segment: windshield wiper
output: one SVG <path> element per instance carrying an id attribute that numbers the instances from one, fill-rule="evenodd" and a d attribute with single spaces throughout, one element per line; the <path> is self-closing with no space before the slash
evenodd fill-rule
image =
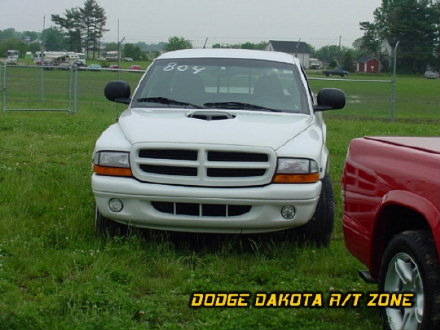
<path id="1" fill-rule="evenodd" d="M 282 111 L 278 109 L 274 109 L 258 105 L 240 102 L 230 101 L 228 102 L 219 102 L 205 103 L 204 106 L 210 108 L 219 108 L 236 109 L 255 110 L 259 110 L 276 112 L 280 112 Z"/>
<path id="2" fill-rule="evenodd" d="M 202 109 L 204 107 L 190 103 L 181 101 L 179 101 L 163 97 L 149 97 L 145 98 L 140 98 L 135 101 L 140 102 L 148 102 L 164 104 L 171 105 L 175 105 L 190 106 L 196 108 Z"/>

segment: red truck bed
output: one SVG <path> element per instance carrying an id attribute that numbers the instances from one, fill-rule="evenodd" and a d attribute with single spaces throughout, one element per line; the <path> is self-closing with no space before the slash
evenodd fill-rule
<path id="1" fill-rule="evenodd" d="M 351 253 L 368 266 L 373 277 L 377 277 L 379 264 L 378 255 L 386 243 L 382 231 L 386 229 L 386 225 L 381 217 L 389 206 L 395 205 L 408 208 L 424 216 L 431 229 L 436 241 L 437 251 L 440 256 L 440 227 L 439 223 L 440 205 L 440 137 L 366 137 L 355 139 L 351 142 L 345 166 L 343 181 L 343 188 L 345 200 L 343 224 L 346 244 Z"/>
<path id="2" fill-rule="evenodd" d="M 395 308 L 391 306 L 384 306 L 383 311 L 384 329 L 389 330 L 406 329 L 410 330 L 431 329 L 440 329 L 440 137 L 367 137 L 352 140 L 348 151 L 343 177 L 344 211 L 343 224 L 345 243 L 350 252 L 368 267 L 368 272 L 362 270 L 361 274 L 364 279 L 378 281 L 379 291 L 390 294 L 407 292 L 414 295 L 413 306 L 406 308 Z"/>

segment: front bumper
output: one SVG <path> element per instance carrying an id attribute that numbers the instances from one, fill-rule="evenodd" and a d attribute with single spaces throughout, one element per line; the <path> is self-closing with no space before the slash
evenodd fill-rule
<path id="1" fill-rule="evenodd" d="M 311 219 L 318 201 L 321 188 L 321 182 L 304 184 L 271 184 L 266 186 L 239 188 L 196 187 L 145 183 L 129 178 L 102 176 L 94 174 L 92 178 L 92 187 L 98 209 L 103 216 L 118 222 L 137 227 L 176 231 L 218 233 L 255 233 L 276 231 L 301 226 Z M 180 214 L 158 210 L 153 204 L 162 202 L 174 204 L 229 205 L 238 206 L 236 205 L 250 206 L 249 211 L 239 215 L 212 216 Z M 293 218 L 288 220 L 284 219 L 281 214 L 281 208 L 287 205 L 293 205 L 296 211 Z M 115 198 L 121 200 L 124 206 L 120 212 L 112 212 L 109 208 L 109 201 Z"/>

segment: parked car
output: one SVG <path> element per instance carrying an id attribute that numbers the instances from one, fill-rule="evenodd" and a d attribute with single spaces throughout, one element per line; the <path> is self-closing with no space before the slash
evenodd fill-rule
<path id="1" fill-rule="evenodd" d="M 368 271 L 361 272 L 362 277 L 371 282 L 379 282 L 379 292 L 416 294 L 413 307 L 402 308 L 388 307 L 384 308 L 384 329 L 399 330 L 440 329 L 440 137 L 366 137 L 355 139 L 351 142 L 345 166 L 342 184 L 345 203 L 343 221 L 344 234 L 346 246 L 353 255 L 368 267 Z"/>
<path id="2" fill-rule="evenodd" d="M 6 59 L 5 63 L 8 65 L 16 65 L 18 62 L 18 56 L 8 56 Z"/>
<path id="3" fill-rule="evenodd" d="M 424 76 L 428 79 L 435 79 L 439 77 L 439 73 L 435 71 L 426 71 L 424 74 Z"/>
<path id="4" fill-rule="evenodd" d="M 155 60 L 144 75 L 132 96 L 129 84 L 120 80 L 111 82 L 104 88 L 107 99 L 129 105 L 117 122 L 104 131 L 96 143 L 93 159 L 92 187 L 97 206 L 95 222 L 98 232 L 112 230 L 115 222 L 136 227 L 189 232 L 232 233 L 259 233 L 298 228 L 296 233 L 317 244 L 328 245 L 332 234 L 334 217 L 333 191 L 329 174 L 328 150 L 326 146 L 326 127 L 320 111 L 342 108 L 345 104 L 345 94 L 337 89 L 324 89 L 319 92 L 315 104 L 299 60 L 283 53 L 243 50 L 193 49 L 165 53 Z"/>
<path id="5" fill-rule="evenodd" d="M 79 67 L 76 64 L 72 63 L 68 63 L 62 62 L 64 63 L 59 63 L 57 66 L 58 69 L 65 70 L 77 69 Z"/>
<path id="6" fill-rule="evenodd" d="M 116 70 L 121 68 L 117 65 L 111 65 L 110 64 L 109 69 L 111 69 Z"/>
<path id="7" fill-rule="evenodd" d="M 338 67 L 338 68 L 326 70 L 322 71 L 324 72 L 322 73 L 328 77 L 334 75 L 338 75 L 342 77 L 344 77 L 348 76 L 349 72 L 340 67 Z"/>
<path id="8" fill-rule="evenodd" d="M 100 71 L 102 68 L 102 66 L 98 64 L 91 64 L 87 67 L 89 71 Z"/>
<path id="9" fill-rule="evenodd" d="M 142 70 L 142 67 L 139 65 L 131 65 L 129 69 L 131 70 L 135 70 L 137 71 Z"/>
<path id="10" fill-rule="evenodd" d="M 45 71 L 46 70 L 54 70 L 55 66 L 53 61 L 51 60 L 44 60 L 42 63 L 42 65 Z"/>

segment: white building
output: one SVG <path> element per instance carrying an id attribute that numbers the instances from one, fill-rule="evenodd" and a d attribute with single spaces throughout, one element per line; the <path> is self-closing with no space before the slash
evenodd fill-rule
<path id="1" fill-rule="evenodd" d="M 298 41 L 299 42 L 293 41 L 280 41 L 270 40 L 265 50 L 270 51 L 275 51 L 287 53 L 299 59 L 301 64 L 305 69 L 309 69 L 309 65 L 310 57 L 311 52 L 307 43 Z"/>

